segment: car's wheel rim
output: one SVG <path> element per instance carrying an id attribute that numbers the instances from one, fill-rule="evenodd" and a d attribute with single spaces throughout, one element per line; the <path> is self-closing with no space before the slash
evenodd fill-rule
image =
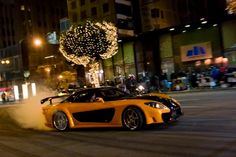
<path id="1" fill-rule="evenodd" d="M 135 130 L 135 129 L 139 128 L 141 121 L 140 123 L 141 118 L 139 114 L 136 109 L 130 108 L 131 109 L 127 109 L 124 114 L 124 123 L 127 128 L 131 130 Z"/>
<path id="2" fill-rule="evenodd" d="M 62 131 L 67 129 L 68 125 L 68 120 L 65 114 L 61 112 L 59 112 L 55 114 L 54 117 L 53 123 L 55 128 Z"/>

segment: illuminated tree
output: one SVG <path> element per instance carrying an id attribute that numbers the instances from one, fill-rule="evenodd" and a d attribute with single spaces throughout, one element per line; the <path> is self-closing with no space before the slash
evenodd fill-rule
<path id="1" fill-rule="evenodd" d="M 59 50 L 67 60 L 74 63 L 78 65 L 83 65 L 85 68 L 88 64 L 91 69 L 89 70 L 92 75 L 91 75 L 93 82 L 90 82 L 96 86 L 99 86 L 98 75 L 96 74 L 98 71 L 98 60 L 103 59 L 107 59 L 115 55 L 118 51 L 117 36 L 117 29 L 112 23 L 102 22 L 103 23 L 87 21 L 84 25 L 75 26 L 71 26 L 69 30 L 61 35 L 60 40 L 60 45 Z"/>
<path id="2" fill-rule="evenodd" d="M 227 6 L 226 10 L 227 10 L 229 14 L 236 14 L 236 0 L 227 0 L 226 3 L 227 1 Z"/>

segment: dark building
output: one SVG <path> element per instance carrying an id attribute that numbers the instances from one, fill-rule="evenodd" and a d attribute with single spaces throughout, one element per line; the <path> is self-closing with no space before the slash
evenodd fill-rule
<path id="1" fill-rule="evenodd" d="M 217 21 L 222 20 L 225 18 L 226 14 L 225 7 L 226 9 L 226 1 L 224 0 L 213 0 L 215 1 L 209 0 L 178 0 L 178 5 L 181 24 L 184 24 L 191 23 L 199 21 L 199 19 L 204 18 L 209 20 L 213 20 Z"/>
<path id="2" fill-rule="evenodd" d="M 60 20 L 67 17 L 67 4 L 66 0 L 59 0 L 61 1 L 53 0 L 6 0 L 0 0 L 0 38 L 0 48 L 2 48 L 0 51 L 0 60 L 2 61 L 9 60 L 9 65 L 3 64 L 0 65 L 0 70 L 2 86 L 6 86 L 6 84 L 12 84 L 18 81 L 24 80 L 24 77 L 29 77 L 33 79 L 43 77 L 45 77 L 45 68 L 50 69 L 51 74 L 55 74 L 59 72 L 64 70 L 64 63 L 65 61 L 59 53 L 58 50 L 58 36 L 60 32 Z M 34 43 L 33 43 L 36 38 L 40 39 L 42 41 L 42 45 L 39 47 L 35 47 Z M 25 76 L 23 75 L 25 72 Z"/>
<path id="3" fill-rule="evenodd" d="M 10 0 L 6 1 L 2 0 L 0 2 L 0 8 L 1 16 L 0 23 L 1 33 L 0 46 L 3 48 L 17 44 L 20 40 L 24 39 L 28 36 L 34 37 L 35 36 L 43 36 L 50 32 L 54 31 L 59 32 L 60 30 L 59 20 L 62 18 L 67 17 L 67 6 L 65 0 L 59 2 L 55 0 L 49 0 L 51 1 L 43 0 Z"/>

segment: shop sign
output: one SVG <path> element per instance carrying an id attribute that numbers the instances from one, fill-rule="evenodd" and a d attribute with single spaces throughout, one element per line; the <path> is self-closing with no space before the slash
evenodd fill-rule
<path id="1" fill-rule="evenodd" d="M 212 58 L 212 52 L 211 43 L 209 42 L 203 42 L 205 43 L 200 43 L 188 45 L 185 45 L 180 47 L 181 59 L 182 62 L 191 61 L 199 60 L 204 59 Z"/>

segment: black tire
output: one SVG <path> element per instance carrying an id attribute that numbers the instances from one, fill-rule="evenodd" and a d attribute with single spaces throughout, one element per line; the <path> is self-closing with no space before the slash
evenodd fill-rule
<path id="1" fill-rule="evenodd" d="M 55 128 L 60 131 L 64 131 L 68 129 L 69 127 L 69 122 L 67 117 L 65 113 L 63 112 L 56 112 L 53 117 L 53 124 L 54 128 Z"/>
<path id="2" fill-rule="evenodd" d="M 123 111 L 122 118 L 122 123 L 124 128 L 132 131 L 138 130 L 142 129 L 145 125 L 146 124 L 145 120 L 145 116 L 143 114 L 141 110 L 136 107 L 129 107 Z"/>

